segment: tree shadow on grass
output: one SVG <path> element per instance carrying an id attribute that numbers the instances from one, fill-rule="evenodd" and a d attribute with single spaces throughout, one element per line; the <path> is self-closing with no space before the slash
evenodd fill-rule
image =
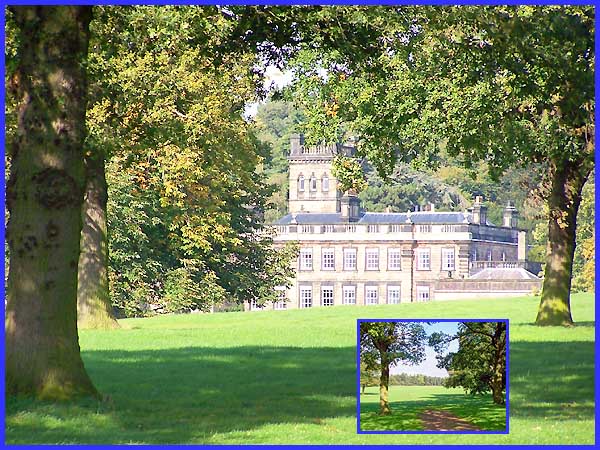
<path id="1" fill-rule="evenodd" d="M 83 353 L 87 370 L 100 391 L 111 396 L 114 407 L 110 414 L 116 428 L 111 431 L 93 429 L 69 429 L 65 427 L 55 430 L 57 437 L 48 442 L 169 443 L 210 442 L 210 437 L 216 433 L 241 432 L 276 423 L 304 423 L 319 424 L 326 418 L 355 415 L 355 351 L 354 347 L 340 348 L 311 348 L 246 346 L 234 348 L 210 348 L 194 347 L 155 351 L 87 351 Z M 26 424 L 11 424 L 12 430 L 26 433 Z M 19 415 L 18 405 L 8 405 L 8 414 Z M 53 432 L 39 429 L 28 430 L 34 435 Z M 72 434 L 61 439 L 60 433 Z M 28 404 L 25 409 L 30 411 L 32 405 Z"/>
<path id="2" fill-rule="evenodd" d="M 594 419 L 594 342 L 578 341 L 576 342 L 510 342 L 510 397 L 511 417 L 531 417 L 558 420 L 567 420 Z"/>
<path id="3" fill-rule="evenodd" d="M 456 394 L 430 394 L 422 399 L 411 401 L 401 401 L 389 402 L 393 414 L 386 416 L 378 415 L 379 407 L 377 403 L 361 403 L 361 413 L 360 424 L 361 430 L 400 431 L 419 431 L 424 430 L 423 424 L 419 417 L 420 413 L 426 410 L 439 410 L 446 411 L 473 424 L 483 430 L 496 431 L 504 431 L 506 427 L 506 406 L 494 405 L 490 395 L 483 396 L 479 395 L 475 396 Z"/>
<path id="4" fill-rule="evenodd" d="M 107 405 L 87 402 L 71 407 L 27 401 L 7 401 L 6 438 L 8 442 L 87 443 L 203 443 L 220 442 L 218 434 L 252 431 L 266 425 L 283 423 L 325 425 L 323 419 L 334 417 L 351 417 L 355 416 L 356 368 L 354 347 L 333 348 L 323 347 L 310 348 L 246 346 L 233 348 L 213 348 L 193 347 L 164 350 L 132 351 L 84 351 L 82 355 L 88 371 L 99 390 L 113 399 Z M 594 342 L 559 342 L 510 342 L 510 417 L 561 420 L 591 420 L 594 416 Z M 453 404 L 453 400 L 440 397 L 439 403 Z M 400 413 L 404 405 L 391 405 Z M 410 422 L 404 429 L 416 429 Z M 243 443 L 243 434 L 237 440 Z"/>

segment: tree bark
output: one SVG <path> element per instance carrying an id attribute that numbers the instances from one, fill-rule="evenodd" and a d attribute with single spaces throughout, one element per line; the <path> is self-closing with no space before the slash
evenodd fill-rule
<path id="1" fill-rule="evenodd" d="M 81 227 L 81 211 L 84 184 L 83 145 L 85 136 L 86 86 L 85 61 L 87 54 L 92 7 L 87 6 L 10 7 L 20 34 L 19 62 L 10 86 L 19 103 L 17 136 L 10 146 L 11 165 L 6 197 L 10 217 L 7 227 L 7 239 L 10 251 L 10 259 L 5 326 L 6 332 L 6 388 L 9 395 L 21 394 L 32 395 L 42 399 L 67 399 L 80 395 L 99 396 L 83 365 L 78 340 L 76 308 L 77 292 L 77 272 Z"/>
<path id="2" fill-rule="evenodd" d="M 120 327 L 113 315 L 109 292 L 108 269 L 108 250 L 106 212 L 108 194 L 105 173 L 105 159 L 102 151 L 95 151 L 85 157 L 86 186 L 82 210 L 82 228 L 78 269 L 77 309 L 78 329 L 89 328 L 112 329 Z"/>
<path id="3" fill-rule="evenodd" d="M 504 322 L 497 322 L 496 327 L 492 341 L 492 346 L 494 350 L 494 365 L 491 383 L 492 396 L 494 404 L 505 405 L 505 397 L 504 393 L 506 388 L 505 384 L 506 380 L 505 374 L 506 370 L 506 326 Z"/>
<path id="4" fill-rule="evenodd" d="M 576 224 L 577 214 L 581 200 L 581 192 L 591 170 L 591 165 L 584 162 L 577 163 L 566 160 L 556 164 L 551 173 L 551 190 L 548 200 L 549 211 L 548 238 L 545 270 L 540 303 L 536 320 L 536 325 L 558 325 L 569 326 L 573 324 L 570 306 L 570 296 L 573 260 L 576 240 Z"/>
<path id="5" fill-rule="evenodd" d="M 382 361 L 381 365 L 380 386 L 380 415 L 387 415 L 391 414 L 391 409 L 389 405 L 388 398 L 389 376 L 389 364 Z"/>

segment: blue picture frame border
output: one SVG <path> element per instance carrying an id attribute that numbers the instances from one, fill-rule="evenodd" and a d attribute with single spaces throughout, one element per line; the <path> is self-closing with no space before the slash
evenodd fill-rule
<path id="1" fill-rule="evenodd" d="M 453 434 L 509 434 L 510 412 L 509 392 L 510 388 L 510 368 L 509 319 L 505 318 L 483 319 L 464 318 L 452 319 L 416 318 L 406 319 L 402 318 L 388 319 L 367 318 L 365 319 L 357 319 L 356 324 L 356 420 L 357 426 L 356 430 L 357 434 L 440 434 L 444 435 Z M 361 430 L 360 425 L 360 324 L 365 322 L 412 323 L 428 322 L 432 323 L 447 322 L 455 323 L 466 322 L 504 322 L 506 325 L 506 381 L 505 403 L 506 407 L 506 424 L 504 430 L 453 431 L 430 431 L 381 430 Z"/>

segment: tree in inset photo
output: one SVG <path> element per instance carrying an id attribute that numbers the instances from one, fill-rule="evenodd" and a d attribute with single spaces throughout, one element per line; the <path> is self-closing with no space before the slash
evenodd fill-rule
<path id="1" fill-rule="evenodd" d="M 491 392 L 495 404 L 505 405 L 506 377 L 506 322 L 463 322 L 458 325 L 458 333 L 451 335 L 440 333 L 433 333 L 429 339 L 429 344 L 433 346 L 438 354 L 438 367 L 447 369 L 450 375 L 445 383 L 445 387 L 463 387 L 469 394 L 483 394 Z M 458 340 L 458 350 L 454 352 L 444 353 L 450 341 Z"/>
<path id="2" fill-rule="evenodd" d="M 387 322 L 361 322 L 360 327 L 360 335 L 361 346 L 360 350 L 361 360 L 367 369 L 378 369 L 380 373 L 379 381 L 380 403 L 380 415 L 391 414 L 388 398 L 389 379 L 390 367 L 401 361 L 409 363 L 420 363 L 424 358 L 426 335 L 422 325 L 417 323 Z"/>

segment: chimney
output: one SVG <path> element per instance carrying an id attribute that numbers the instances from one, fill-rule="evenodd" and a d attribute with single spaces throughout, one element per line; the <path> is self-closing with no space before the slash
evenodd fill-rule
<path id="1" fill-rule="evenodd" d="M 507 205 L 504 210 L 503 215 L 503 226 L 510 228 L 516 228 L 518 223 L 518 212 L 511 201 L 508 201 Z"/>
<path id="2" fill-rule="evenodd" d="M 304 136 L 301 134 L 296 134 L 291 134 L 290 139 L 290 154 L 293 155 L 297 155 L 301 154 L 301 148 L 304 144 Z"/>
<path id="3" fill-rule="evenodd" d="M 360 201 L 357 196 L 353 193 L 347 193 L 340 199 L 341 213 L 341 219 L 345 221 L 354 222 L 359 220 Z"/>
<path id="4" fill-rule="evenodd" d="M 519 230 L 518 233 L 518 260 L 521 261 L 525 261 L 527 258 L 527 250 L 526 235 L 526 231 L 522 230 Z"/>
<path id="5" fill-rule="evenodd" d="M 475 198 L 474 204 L 472 208 L 473 222 L 477 224 L 484 225 L 487 223 L 487 207 L 483 203 L 483 197 L 478 195 Z"/>

